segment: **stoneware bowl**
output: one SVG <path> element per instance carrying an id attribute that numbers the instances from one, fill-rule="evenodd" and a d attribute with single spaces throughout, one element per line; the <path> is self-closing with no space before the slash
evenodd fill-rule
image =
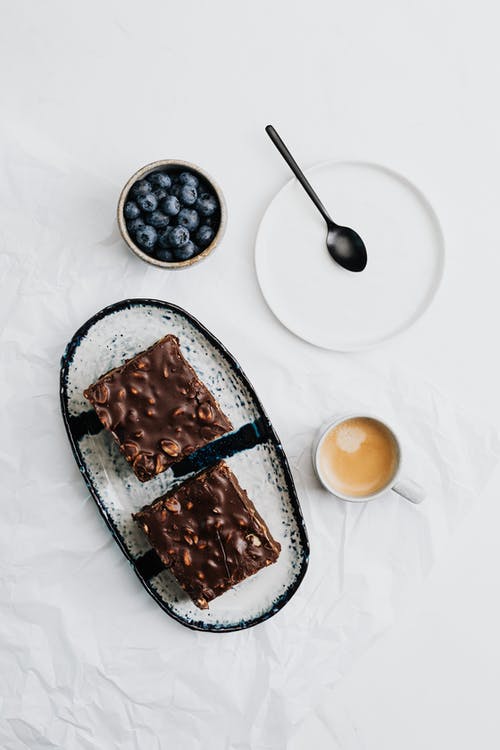
<path id="1" fill-rule="evenodd" d="M 221 240 L 225 231 L 227 220 L 227 211 L 223 193 L 215 181 L 206 172 L 196 165 L 186 161 L 171 159 L 166 159 L 153 162 L 143 167 L 133 174 L 122 189 L 118 202 L 117 213 L 117 220 L 121 235 L 128 246 L 134 254 L 142 260 L 161 268 L 178 270 L 193 265 L 205 258 L 212 252 Z M 210 185 L 218 200 L 220 208 L 220 220 L 218 228 L 210 244 L 197 255 L 184 261 L 168 262 L 159 260 L 145 253 L 134 241 L 128 232 L 123 211 L 128 194 L 133 184 L 139 180 L 160 169 L 164 169 L 167 172 L 182 169 L 192 171 Z"/>

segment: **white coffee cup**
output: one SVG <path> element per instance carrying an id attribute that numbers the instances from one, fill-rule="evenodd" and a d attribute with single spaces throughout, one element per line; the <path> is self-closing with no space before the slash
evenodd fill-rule
<path id="1" fill-rule="evenodd" d="M 313 464 L 319 480 L 325 489 L 340 499 L 351 502 L 365 502 L 373 500 L 385 494 L 388 490 L 392 490 L 405 499 L 415 504 L 422 502 L 425 498 L 425 490 L 417 483 L 410 479 L 402 478 L 400 474 L 402 459 L 402 451 L 401 444 L 394 431 L 385 421 L 379 417 L 368 414 L 350 414 L 343 416 L 336 417 L 321 427 L 313 444 L 312 453 Z M 379 490 L 372 494 L 357 496 L 351 496 L 343 493 L 329 483 L 321 470 L 320 459 L 321 448 L 326 437 L 332 430 L 347 421 L 353 419 L 370 419 L 379 423 L 388 430 L 396 446 L 397 456 L 396 467 L 389 481 Z"/>

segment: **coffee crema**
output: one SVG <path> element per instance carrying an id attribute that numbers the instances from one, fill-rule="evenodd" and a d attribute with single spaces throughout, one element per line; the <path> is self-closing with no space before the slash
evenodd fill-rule
<path id="1" fill-rule="evenodd" d="M 356 498 L 367 497 L 377 493 L 389 485 L 396 473 L 399 461 L 399 453 L 398 446 L 391 431 L 382 423 L 375 419 L 366 417 L 356 417 L 345 420 L 334 427 L 326 434 L 319 449 L 318 462 L 321 475 L 334 492 L 337 491 L 344 496 Z"/>

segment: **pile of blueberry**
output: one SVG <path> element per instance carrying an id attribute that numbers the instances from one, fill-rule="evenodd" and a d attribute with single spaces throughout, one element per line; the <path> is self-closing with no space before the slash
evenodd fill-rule
<path id="1" fill-rule="evenodd" d="M 219 226 L 220 220 L 220 208 L 218 199 L 210 185 L 200 176 L 190 171 L 168 170 L 159 170 L 134 183 L 129 192 L 124 207 L 124 215 L 129 235 L 142 251 L 161 261 L 170 262 L 185 261 L 197 255 L 210 244 Z"/>

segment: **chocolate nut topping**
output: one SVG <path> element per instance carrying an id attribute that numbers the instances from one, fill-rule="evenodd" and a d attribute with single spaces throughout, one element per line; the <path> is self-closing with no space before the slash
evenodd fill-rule
<path id="1" fill-rule="evenodd" d="M 123 443 L 122 450 L 125 456 L 128 460 L 132 460 L 138 455 L 139 449 L 137 443 L 130 441 Z"/>
<path id="2" fill-rule="evenodd" d="M 133 468 L 136 474 L 139 478 L 143 477 L 147 477 L 154 474 L 155 468 L 155 463 L 151 455 L 147 455 L 146 453 L 140 453 L 136 457 L 133 462 Z"/>
<path id="3" fill-rule="evenodd" d="M 175 457 L 179 455 L 180 451 L 180 447 L 176 441 L 172 440 L 163 440 L 159 442 L 163 452 L 170 456 Z"/>
<path id="4" fill-rule="evenodd" d="M 174 497 L 170 497 L 172 498 L 167 498 L 165 501 L 165 505 L 168 510 L 172 512 L 177 513 L 180 511 L 181 507 L 180 502 Z"/>
<path id="5" fill-rule="evenodd" d="M 213 396 L 199 379 L 191 366 L 182 355 L 178 339 L 172 335 L 167 335 L 147 350 L 104 375 L 83 393 L 95 409 L 103 425 L 112 432 L 113 438 L 122 446 L 122 452 L 126 455 L 123 444 L 136 441 L 139 453 L 156 457 L 160 448 L 165 462 L 154 460 L 134 462 L 133 467 L 140 481 L 146 481 L 199 448 L 232 429 L 230 421 L 223 413 Z M 172 446 L 165 450 L 162 441 Z"/>
<path id="6" fill-rule="evenodd" d="M 251 545 L 256 547 L 260 547 L 261 546 L 261 542 L 259 538 L 254 534 L 248 534 L 246 537 L 247 542 Z"/>
<path id="7" fill-rule="evenodd" d="M 213 438 L 218 436 L 226 431 L 224 430 L 221 431 L 218 425 L 213 424 L 209 425 L 203 425 L 200 430 L 200 433 L 204 439 L 208 440 Z"/>
<path id="8" fill-rule="evenodd" d="M 95 390 L 94 399 L 97 404 L 105 404 L 108 400 L 110 395 L 110 391 L 106 383 L 102 382 L 103 383 L 99 383 Z"/>
<path id="9" fill-rule="evenodd" d="M 163 455 L 159 453 L 156 456 L 155 471 L 156 475 L 162 472 L 166 461 Z"/>
<path id="10" fill-rule="evenodd" d="M 206 422 L 212 422 L 214 418 L 213 412 L 211 407 L 209 403 L 200 404 L 197 410 L 198 417 L 201 421 Z"/>
<path id="11" fill-rule="evenodd" d="M 211 600 L 236 584 L 277 560 L 281 547 L 273 538 L 245 491 L 240 486 L 235 476 L 224 462 L 219 463 L 184 482 L 175 489 L 142 509 L 134 517 L 143 529 L 145 522 L 149 529 L 148 538 L 156 551 L 198 607 L 206 608 Z M 165 507 L 174 512 L 165 513 Z"/>

